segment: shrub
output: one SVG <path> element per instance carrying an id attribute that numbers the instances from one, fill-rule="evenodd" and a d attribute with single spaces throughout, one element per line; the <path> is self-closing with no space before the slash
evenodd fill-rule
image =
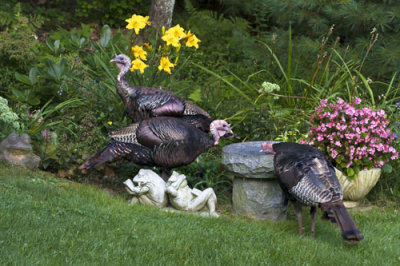
<path id="1" fill-rule="evenodd" d="M 17 114 L 13 112 L 11 108 L 8 105 L 8 101 L 4 98 L 0 96 L 0 140 L 4 138 L 10 133 L 15 132 L 19 133 L 19 132 L 22 128 L 19 122 L 19 118 Z"/>
<path id="2" fill-rule="evenodd" d="M 17 3 L 15 6 L 7 5 L 12 11 L 5 12 L 0 7 L 0 90 L 0 94 L 7 95 L 12 95 L 11 90 L 19 87 L 15 85 L 14 78 L 14 72 L 25 72 L 28 66 L 35 62 L 37 49 L 39 45 L 38 37 L 37 37 L 36 32 L 44 22 L 43 18 L 39 16 L 33 16 L 29 17 L 22 14 L 21 5 Z"/>
<path id="3" fill-rule="evenodd" d="M 123 25 L 121 18 L 129 16 L 134 9 L 136 13 L 146 13 L 147 9 L 147 5 L 144 4 L 142 0 L 124 0 L 120 1 L 108 0 L 96 0 L 92 1 L 80 0 L 76 0 L 77 4 L 76 11 L 77 16 L 84 19 L 88 22 L 96 22 L 100 24 L 108 24 L 112 26 L 118 27 Z"/>

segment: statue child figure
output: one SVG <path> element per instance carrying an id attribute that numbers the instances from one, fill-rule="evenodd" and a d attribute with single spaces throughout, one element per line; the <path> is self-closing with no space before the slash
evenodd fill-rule
<path id="1" fill-rule="evenodd" d="M 216 206 L 217 198 L 212 188 L 208 188 L 203 191 L 199 190 L 195 188 L 193 189 L 189 188 L 185 175 L 181 175 L 174 171 L 170 177 L 167 182 L 167 194 L 169 194 L 170 203 L 171 203 L 173 207 L 179 210 L 192 211 L 198 211 L 205 210 L 208 206 L 209 215 L 217 217 L 220 216 L 215 212 Z"/>
<path id="2" fill-rule="evenodd" d="M 124 183 L 129 194 L 133 195 L 132 200 L 131 198 L 130 203 L 137 203 L 141 204 L 146 205 L 156 206 L 160 208 L 166 207 L 168 201 L 167 196 L 165 192 L 166 186 L 165 181 L 153 171 L 148 169 L 141 169 L 137 175 L 131 180 L 127 179 Z M 138 185 L 134 186 L 134 181 Z"/>

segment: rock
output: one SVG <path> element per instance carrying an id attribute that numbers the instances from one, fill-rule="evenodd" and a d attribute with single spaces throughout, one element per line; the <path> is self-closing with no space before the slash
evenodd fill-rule
<path id="1" fill-rule="evenodd" d="M 38 167 L 40 162 L 40 157 L 34 154 L 32 150 L 32 146 L 30 144 L 30 139 L 29 135 L 25 134 L 19 137 L 16 133 L 11 133 L 7 138 L 0 143 L 0 160 L 4 160 L 9 163 L 13 165 L 18 165 L 26 167 L 32 169 Z"/>
<path id="2" fill-rule="evenodd" d="M 278 181 L 275 176 L 273 164 L 273 155 L 267 155 L 261 151 L 261 144 L 266 141 L 256 141 L 252 142 L 246 142 L 233 144 L 223 147 L 222 162 L 228 170 L 234 174 L 232 199 L 234 213 L 243 215 L 260 220 L 281 220 L 286 219 L 287 204 L 284 194 L 279 185 Z"/>

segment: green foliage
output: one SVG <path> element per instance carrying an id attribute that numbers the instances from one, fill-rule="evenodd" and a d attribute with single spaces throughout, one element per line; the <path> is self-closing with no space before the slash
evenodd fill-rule
<path id="1" fill-rule="evenodd" d="M 88 21 L 93 21 L 93 18 L 97 18 L 97 23 L 102 24 L 109 24 L 113 26 L 121 27 L 126 25 L 126 24 L 123 18 L 128 18 L 133 12 L 137 14 L 147 13 L 147 5 L 141 0 L 124 0 L 120 1 L 106 0 L 98 0 L 90 1 L 80 0 L 76 0 L 77 3 L 76 14 L 78 17 L 83 18 Z"/>
<path id="2" fill-rule="evenodd" d="M 26 71 L 26 67 L 34 62 L 36 58 L 36 54 L 39 43 L 36 32 L 44 22 L 43 18 L 39 16 L 26 16 L 22 14 L 21 6 L 19 3 L 14 6 L 9 4 L 5 6 L 9 8 L 7 11 L 0 8 L 0 61 L 0 95 L 9 95 L 12 89 L 18 89 L 14 84 L 14 72 L 16 71 L 21 72 Z"/>
<path id="3" fill-rule="evenodd" d="M 125 125 L 127 121 L 122 121 L 123 106 L 115 90 L 115 78 L 118 70 L 108 61 L 117 53 L 122 51 L 115 45 L 118 44 L 127 49 L 128 38 L 124 37 L 119 33 L 112 35 L 109 26 L 104 26 L 99 37 L 99 42 L 88 40 L 94 29 L 83 23 L 79 29 L 74 29 L 70 31 L 60 30 L 49 36 L 45 43 L 39 46 L 36 62 L 30 66 L 29 73 L 15 72 L 15 76 L 18 86 L 10 89 L 8 97 L 20 103 L 19 112 L 23 114 L 22 119 L 35 143 L 34 144 L 35 149 L 42 158 L 42 167 L 48 170 L 69 169 L 74 170 L 83 160 L 87 155 L 100 148 L 106 140 L 106 132 L 112 129 L 106 122 L 113 121 L 113 127 L 119 127 Z"/>
<path id="4" fill-rule="evenodd" d="M 294 38 L 301 38 L 303 43 L 298 43 L 303 53 L 307 53 L 306 49 L 310 49 L 313 41 L 317 41 L 333 24 L 335 28 L 334 35 L 340 37 L 340 42 L 344 47 L 349 45 L 351 57 L 360 60 L 366 52 L 366 47 L 369 41 L 368 34 L 375 29 L 380 34 L 374 50 L 366 59 L 364 68 L 366 75 L 374 79 L 378 78 L 389 79 L 394 72 L 399 71 L 400 53 L 399 42 L 400 30 L 399 23 L 400 3 L 395 1 L 357 1 L 353 0 L 333 1 L 286 0 L 282 1 L 274 0 L 257 0 L 249 1 L 244 5 L 241 1 L 231 0 L 224 0 L 227 14 L 239 14 L 249 18 L 254 24 L 255 32 L 260 35 L 271 35 L 276 33 L 279 37 L 281 29 L 287 29 L 291 24 L 294 34 Z M 242 8 L 247 6 L 252 6 L 252 8 Z"/>
<path id="5" fill-rule="evenodd" d="M 22 62 L 28 58 L 31 59 L 34 55 L 34 47 L 37 42 L 37 38 L 35 31 L 44 23 L 44 19 L 39 16 L 34 16 L 28 17 L 21 14 L 21 4 L 16 4 L 13 9 L 13 13 L 0 10 L 0 15 L 4 15 L 4 17 L 0 22 L 0 27 L 4 29 L 0 33 L 0 38 L 3 40 L 0 44 L 0 54 L 1 56 L 10 60 L 20 61 Z"/>
<path id="6" fill-rule="evenodd" d="M 393 125 L 393 130 L 399 134 L 398 123 L 399 81 L 399 4 L 395 1 L 300 1 L 252 0 L 248 1 L 225 0 L 221 1 L 178 1 L 173 21 L 195 33 L 201 41 L 199 49 L 194 53 L 182 51 L 173 75 L 148 71 L 143 75 L 134 72 L 127 75 L 130 83 L 160 86 L 194 102 L 205 109 L 215 118 L 227 118 L 233 125 L 234 131 L 242 137 L 241 141 L 273 139 L 296 142 L 309 130 L 308 117 L 321 98 L 337 98 L 350 99 L 355 96 L 362 98 L 364 103 L 385 109 Z M 109 60 L 117 53 L 129 54 L 133 37 L 111 28 L 117 26 L 125 27 L 125 20 L 133 13 L 146 14 L 149 2 L 139 0 L 131 1 L 17 1 L 13 0 L 0 7 L 0 95 L 8 99 L 9 104 L 32 135 L 35 148 L 42 158 L 42 167 L 52 171 L 70 170 L 69 176 L 87 156 L 102 148 L 107 141 L 107 132 L 125 126 L 129 121 L 123 118 L 123 105 L 115 90 L 115 79 L 118 70 Z M 191 184 L 200 186 L 213 184 L 220 191 L 230 190 L 230 186 L 218 164 L 220 154 L 218 149 L 214 154 L 200 157 L 206 171 L 199 171 L 196 164 L 183 168 L 189 175 Z M 157 36 L 151 34 L 145 37 L 156 47 Z M 386 174 L 387 183 L 396 188 L 396 181 Z M 397 161 L 392 170 L 393 175 L 398 175 L 400 166 Z M 112 27 L 84 24 L 99 21 Z M 46 111 L 46 118 L 37 123 Z M 184 4 L 184 10 L 178 9 Z M 400 149 L 398 140 L 395 144 Z"/>
<path id="7" fill-rule="evenodd" d="M 218 67 L 225 64 L 228 58 L 233 62 L 241 62 L 242 64 L 251 63 L 251 59 L 257 56 L 257 49 L 254 49 L 254 40 L 250 38 L 249 29 L 250 31 L 250 23 L 245 19 L 237 17 L 233 17 L 227 18 L 220 14 L 214 11 L 204 10 L 199 10 L 193 7 L 189 1 L 185 1 L 185 11 L 187 12 L 176 19 L 182 25 L 184 25 L 197 35 L 202 42 L 203 52 L 199 51 L 196 55 L 196 61 L 200 60 L 210 66 Z M 240 68 L 239 64 L 236 68 Z M 214 30 L 210 31 L 211 27 Z"/>

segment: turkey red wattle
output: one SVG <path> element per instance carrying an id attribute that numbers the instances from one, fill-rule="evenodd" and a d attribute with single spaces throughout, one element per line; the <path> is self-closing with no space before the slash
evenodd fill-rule
<path id="1" fill-rule="evenodd" d="M 266 152 L 267 154 L 271 154 L 271 155 L 275 154 L 275 151 L 273 149 L 273 144 L 275 143 L 269 142 L 264 142 L 266 143 L 262 143 L 260 152 Z"/>

